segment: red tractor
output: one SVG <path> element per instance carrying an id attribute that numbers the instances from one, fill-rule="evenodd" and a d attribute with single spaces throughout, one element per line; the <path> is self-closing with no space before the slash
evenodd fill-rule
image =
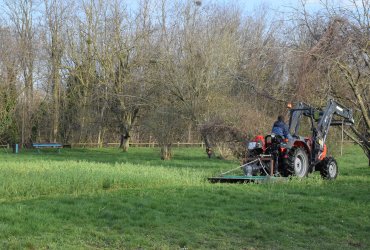
<path id="1" fill-rule="evenodd" d="M 326 107 L 322 109 L 315 108 L 304 103 L 299 103 L 292 109 L 290 109 L 289 130 L 292 137 L 289 139 L 279 135 L 271 134 L 264 136 L 258 135 L 253 140 L 248 143 L 248 156 L 241 167 L 245 176 L 227 176 L 223 174 L 219 177 L 208 178 L 212 182 L 243 182 L 260 179 L 264 177 L 273 176 L 278 176 L 285 177 L 293 175 L 302 178 L 314 171 L 320 171 L 321 175 L 324 179 L 335 179 L 338 174 L 338 167 L 337 163 L 333 157 L 327 155 L 327 147 L 325 143 L 330 126 L 347 125 L 353 125 L 354 122 L 352 110 L 345 107 L 330 99 Z M 300 136 L 299 133 L 301 122 L 304 117 L 308 117 L 311 134 L 308 136 Z"/>

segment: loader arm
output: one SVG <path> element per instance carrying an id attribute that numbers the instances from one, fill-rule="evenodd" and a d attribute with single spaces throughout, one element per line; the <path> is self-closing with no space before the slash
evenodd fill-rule
<path id="1" fill-rule="evenodd" d="M 341 124 L 348 125 L 353 125 L 354 123 L 353 117 L 353 113 L 351 109 L 349 109 L 332 99 L 330 99 L 326 107 L 323 112 L 322 116 L 321 116 L 317 126 L 317 131 L 321 136 L 324 142 L 326 141 L 327 136 L 329 129 L 330 126 L 343 125 Z M 335 120 L 333 119 L 334 115 L 344 118 L 343 120 Z"/>
<path id="2" fill-rule="evenodd" d="M 326 140 L 329 130 L 330 126 L 341 125 L 353 125 L 353 114 L 352 110 L 345 107 L 332 99 L 329 99 L 327 106 L 323 109 L 318 109 L 311 106 L 302 102 L 297 104 L 295 108 L 290 111 L 289 130 L 292 135 L 298 135 L 299 128 L 302 117 L 303 116 L 309 117 L 311 122 L 312 136 L 312 142 L 310 154 L 310 158 L 311 164 L 315 165 L 321 160 L 320 157 L 321 154 L 324 150 Z M 340 117 L 344 119 L 334 119 Z"/>
<path id="3" fill-rule="evenodd" d="M 299 128 L 300 126 L 300 122 L 303 116 L 301 115 L 306 116 L 311 118 L 311 127 L 314 128 L 314 122 L 315 114 L 319 115 L 323 112 L 305 103 L 301 102 L 294 107 L 295 108 L 290 110 L 289 129 L 290 133 L 293 135 L 298 135 Z"/>

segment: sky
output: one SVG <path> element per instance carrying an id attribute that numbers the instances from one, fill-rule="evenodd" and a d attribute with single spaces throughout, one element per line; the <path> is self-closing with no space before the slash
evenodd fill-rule
<path id="1" fill-rule="evenodd" d="M 226 4 L 236 2 L 245 9 L 245 11 L 250 12 L 257 8 L 259 6 L 264 5 L 272 9 L 282 11 L 286 10 L 292 7 L 296 7 L 300 5 L 301 1 L 299 0 L 202 0 L 203 4 L 207 4 L 211 2 L 219 3 L 222 4 Z M 306 7 L 309 9 L 315 9 L 319 8 L 320 4 L 320 0 L 306 0 Z"/>
<path id="2" fill-rule="evenodd" d="M 363 0 L 201 0 L 205 6 L 211 2 L 221 4 L 225 4 L 225 5 L 237 2 L 239 6 L 242 6 L 243 10 L 248 13 L 248 12 L 252 12 L 258 7 L 263 5 L 269 8 L 269 9 L 281 12 L 288 12 L 292 10 L 292 8 L 302 7 L 302 2 L 305 2 L 305 7 L 308 12 L 314 12 L 323 9 L 323 3 L 327 2 L 331 7 L 343 7 L 347 9 L 355 9 L 354 3 L 356 3 L 357 7 L 361 8 Z M 186 0 L 175 0 L 178 1 L 188 1 Z M 130 1 L 136 1 L 132 0 Z"/>
<path id="3" fill-rule="evenodd" d="M 239 5 L 243 7 L 246 12 L 251 12 L 255 9 L 263 4 L 274 10 L 281 10 L 279 11 L 287 10 L 291 7 L 297 7 L 301 2 L 301 0 L 167 0 L 170 1 L 177 1 L 181 2 L 192 1 L 201 1 L 203 6 L 212 3 L 216 3 L 226 5 L 234 3 L 239 3 Z M 320 4 L 319 4 L 321 0 L 305 0 L 307 4 L 306 7 L 313 10 L 319 8 Z M 137 6 L 137 3 L 141 0 L 122 0 L 129 6 Z M 328 0 L 331 1 L 347 1 L 345 0 Z M 0 2 L 2 1 L 4 0 L 0 0 Z"/>
<path id="4" fill-rule="evenodd" d="M 214 3 L 223 5 L 227 5 L 235 3 L 242 7 L 244 12 L 249 13 L 253 12 L 255 10 L 259 7 L 263 5 L 271 10 L 283 12 L 288 12 L 292 10 L 292 8 L 300 6 L 302 1 L 306 1 L 306 9 L 309 11 L 313 11 L 321 9 L 320 2 L 324 2 L 327 0 L 167 0 L 170 1 L 177 1 L 181 2 L 192 1 L 201 1 L 202 3 L 201 7 L 205 7 L 209 4 Z M 140 0 L 121 0 L 129 6 L 135 8 Z M 344 5 L 348 4 L 348 0 L 328 0 L 328 2 L 334 2 L 338 5 Z M 0 10 L 4 6 L 4 2 L 13 0 L 0 0 Z M 35 0 L 36 2 L 40 1 L 41 2 L 44 0 Z M 354 0 L 357 1 L 362 1 L 360 0 Z"/>

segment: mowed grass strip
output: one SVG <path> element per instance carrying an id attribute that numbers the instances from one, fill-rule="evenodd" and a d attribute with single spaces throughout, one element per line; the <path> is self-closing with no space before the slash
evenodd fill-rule
<path id="1" fill-rule="evenodd" d="M 135 149 L 126 155 L 112 149 L 76 151 L 65 151 L 60 155 L 49 152 L 39 155 L 31 152 L 18 155 L 2 154 L 1 169 L 11 180 L 2 176 L 0 181 L 8 183 L 1 186 L 0 221 L 0 248 L 31 249 L 176 249 L 182 248 L 195 249 L 364 249 L 370 248 L 369 188 L 370 170 L 359 149 L 354 147 L 346 150 L 346 154 L 339 160 L 341 173 L 337 180 L 332 182 L 324 181 L 316 174 L 305 180 L 294 179 L 288 182 L 264 184 L 210 184 L 204 181 L 204 177 L 228 169 L 234 168 L 236 163 L 206 158 L 203 151 L 192 149 L 180 149 L 175 152 L 175 160 L 167 162 L 157 160 L 158 152 L 154 149 Z M 108 159 L 100 159 L 105 155 L 109 155 Z"/>

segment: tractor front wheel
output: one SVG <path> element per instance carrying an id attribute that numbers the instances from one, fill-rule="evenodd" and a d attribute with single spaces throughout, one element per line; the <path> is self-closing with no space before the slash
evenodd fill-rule
<path id="1" fill-rule="evenodd" d="M 293 147 L 290 151 L 288 157 L 288 171 L 292 174 L 300 178 L 307 177 L 307 176 L 309 172 L 309 164 L 308 157 L 306 152 L 303 148 L 297 147 Z"/>
<path id="2" fill-rule="evenodd" d="M 338 167 L 337 163 L 333 157 L 325 157 L 320 164 L 320 173 L 323 179 L 332 180 L 336 179 L 336 178 L 338 174 Z"/>

